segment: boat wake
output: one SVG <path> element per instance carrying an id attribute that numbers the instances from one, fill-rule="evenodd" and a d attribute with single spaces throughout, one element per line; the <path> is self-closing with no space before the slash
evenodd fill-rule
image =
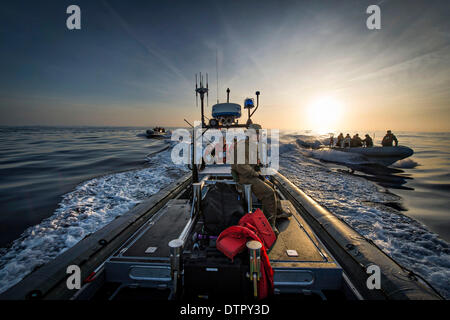
<path id="1" fill-rule="evenodd" d="M 402 159 L 404 160 L 397 161 L 393 166 L 397 168 L 411 169 L 416 167 L 419 166 L 419 163 L 418 163 L 412 159 Z"/>
<path id="2" fill-rule="evenodd" d="M 382 250 L 403 266 L 420 275 L 425 279 L 445 297 L 450 299 L 450 245 L 435 234 L 431 232 L 423 225 L 417 221 L 401 213 L 402 208 L 401 198 L 391 193 L 362 177 L 334 171 L 318 160 L 332 159 L 336 162 L 333 153 L 321 152 L 317 155 L 316 150 L 305 150 L 296 143 L 289 143 L 280 145 L 280 172 L 314 199 L 352 227 L 363 236 L 371 240 Z M 347 163 L 358 160 L 339 158 Z"/>
<path id="3" fill-rule="evenodd" d="M 77 243 L 89 234 L 99 230 L 117 217 L 125 213 L 139 203 L 182 176 L 188 169 L 172 164 L 169 150 L 152 155 L 147 158 L 149 166 L 143 169 L 122 172 L 99 177 L 82 183 L 73 191 L 65 195 L 53 215 L 35 226 L 29 228 L 7 248 L 3 249 L 0 253 L 0 293 L 11 287 L 35 269 L 53 259 Z"/>

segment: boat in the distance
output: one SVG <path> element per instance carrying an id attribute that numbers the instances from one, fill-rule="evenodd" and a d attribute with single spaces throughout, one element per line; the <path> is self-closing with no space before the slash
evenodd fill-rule
<path id="1" fill-rule="evenodd" d="M 153 127 L 155 128 L 146 130 L 146 137 L 149 138 L 162 138 L 167 137 L 170 133 L 170 132 L 165 130 L 165 128 L 161 127 Z"/>

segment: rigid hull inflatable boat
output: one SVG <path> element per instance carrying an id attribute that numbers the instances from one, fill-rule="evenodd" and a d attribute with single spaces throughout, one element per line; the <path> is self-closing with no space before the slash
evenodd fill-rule
<path id="1" fill-rule="evenodd" d="M 230 165 L 209 165 L 199 170 L 198 166 L 192 166 L 192 172 L 135 207 L 100 230 L 90 235 L 49 263 L 39 268 L 1 295 L 0 299 L 27 299 L 120 300 L 124 299 L 183 300 L 205 299 L 219 301 L 230 300 L 249 301 L 260 298 L 255 290 L 259 277 L 254 264 L 260 253 L 257 249 L 250 247 L 231 260 L 216 248 L 216 237 L 204 233 L 209 209 L 218 206 L 209 202 L 222 199 L 220 205 L 229 205 L 233 198 L 234 206 L 245 213 L 263 207 L 252 191 L 251 185 L 240 185 L 233 180 Z M 268 300 L 294 299 L 341 300 L 377 299 L 442 299 L 440 295 L 420 277 L 396 263 L 371 242 L 362 237 L 349 226 L 305 194 L 279 172 L 269 177 L 280 200 L 282 210 L 290 216 L 277 221 L 279 233 L 275 242 L 268 251 L 268 257 L 273 273 L 273 291 Z M 70 264 L 79 266 L 84 280 L 80 290 L 70 290 L 67 285 L 67 268 Z M 380 289 L 370 289 L 367 283 L 369 275 L 368 270 L 374 265 L 378 266 L 381 273 Z M 217 119 L 213 126 L 238 126 L 236 119 Z M 196 89 L 202 100 L 202 124 L 203 120 L 203 98 L 208 89 L 201 84 Z M 210 196 L 220 189 L 220 197 L 215 199 Z"/>
<path id="2" fill-rule="evenodd" d="M 363 156 L 372 162 L 381 164 L 385 166 L 388 166 L 399 160 L 412 156 L 414 152 L 411 148 L 404 146 L 397 146 L 395 147 L 358 147 L 344 148 L 334 147 L 331 149 L 339 151 L 359 154 Z"/>

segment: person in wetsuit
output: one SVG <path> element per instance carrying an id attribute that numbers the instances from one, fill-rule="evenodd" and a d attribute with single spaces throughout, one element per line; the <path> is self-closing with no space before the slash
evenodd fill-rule
<path id="1" fill-rule="evenodd" d="M 393 142 L 395 142 L 395 146 L 398 146 L 398 141 L 396 137 L 391 131 L 392 130 L 388 130 L 386 135 L 385 136 L 382 141 L 382 146 L 385 147 L 391 147 L 393 146 Z"/>
<path id="2" fill-rule="evenodd" d="M 349 134 L 347 132 L 347 134 L 344 139 L 344 147 L 351 147 L 351 138 Z"/>
<path id="3" fill-rule="evenodd" d="M 337 136 L 336 147 L 340 147 L 342 148 L 344 144 L 344 138 L 343 133 L 340 133 L 338 137 Z"/>
<path id="4" fill-rule="evenodd" d="M 362 147 L 362 145 L 363 143 L 361 138 L 360 138 L 358 133 L 356 133 L 351 140 L 351 147 Z"/>
<path id="5" fill-rule="evenodd" d="M 371 137 L 367 134 L 365 134 L 365 139 L 362 140 L 364 143 L 366 147 L 373 147 L 373 141 Z"/>

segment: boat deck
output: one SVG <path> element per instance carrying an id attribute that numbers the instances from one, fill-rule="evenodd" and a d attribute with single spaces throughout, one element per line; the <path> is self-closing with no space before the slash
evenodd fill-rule
<path id="1" fill-rule="evenodd" d="M 293 213 L 293 216 L 288 219 L 279 220 L 277 224 L 280 233 L 274 245 L 271 249 L 269 255 L 270 260 L 274 262 L 299 262 L 324 263 L 328 262 L 329 257 L 327 258 L 326 254 L 312 234 L 307 225 L 297 213 L 295 209 L 290 202 L 286 200 L 281 200 L 283 211 L 287 211 Z M 299 256 L 290 256 L 287 254 L 288 250 L 295 250 Z"/>
<path id="2" fill-rule="evenodd" d="M 105 263 L 105 280 L 109 282 L 121 284 L 115 293 L 119 293 L 122 288 L 131 287 L 170 289 L 172 285 L 172 280 L 170 260 L 170 250 L 168 244 L 171 240 L 179 238 L 190 218 L 191 206 L 188 199 L 172 199 L 150 219 L 111 257 Z"/>
<path id="3" fill-rule="evenodd" d="M 187 200 L 171 200 L 162 211 L 157 215 L 161 215 L 155 221 L 151 221 L 145 230 L 133 239 L 130 244 L 120 251 L 120 255 L 123 257 L 169 257 L 169 248 L 168 243 L 172 240 L 177 238 L 185 226 L 189 218 L 190 205 Z"/>
<path id="4" fill-rule="evenodd" d="M 280 233 L 274 245 L 271 249 L 268 255 L 274 272 L 274 284 L 276 293 L 291 293 L 305 291 L 310 291 L 318 294 L 323 297 L 323 290 L 339 290 L 342 286 L 342 269 L 329 254 L 322 244 L 317 240 L 311 229 L 295 209 L 291 202 L 286 200 L 281 201 L 283 211 L 292 213 L 292 216 L 287 219 L 278 220 L 277 227 Z"/>
<path id="5" fill-rule="evenodd" d="M 188 199 L 172 199 L 141 227 L 105 264 L 105 276 L 107 282 L 113 282 L 122 284 L 117 292 L 126 287 L 139 287 L 171 289 L 173 283 L 171 274 L 170 253 L 168 244 L 171 240 L 179 238 L 190 219 L 191 206 Z M 307 224 L 298 213 L 290 201 L 281 200 L 283 211 L 292 213 L 291 218 L 279 220 L 277 226 L 280 233 L 274 245 L 269 251 L 269 257 L 274 273 L 274 281 L 275 293 L 282 294 L 305 292 L 312 292 L 324 297 L 323 290 L 339 290 L 342 285 L 342 269 L 337 264 L 318 240 Z M 205 266 L 209 266 L 208 261 Z"/>

